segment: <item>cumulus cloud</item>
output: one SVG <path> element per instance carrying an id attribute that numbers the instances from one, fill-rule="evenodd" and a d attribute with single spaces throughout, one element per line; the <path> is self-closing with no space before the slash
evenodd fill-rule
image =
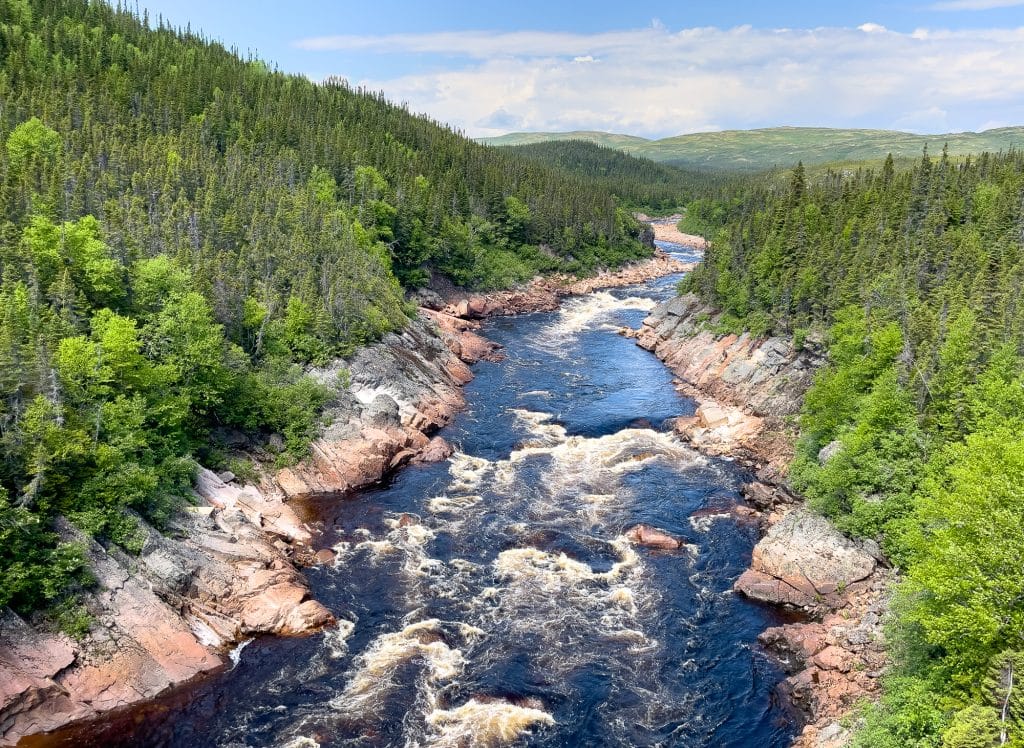
<path id="1" fill-rule="evenodd" d="M 675 31 L 658 24 L 643 29 L 587 34 L 540 32 L 464 32 L 317 37 L 296 43 L 304 49 L 420 54 L 440 60 L 430 71 L 353 82 L 388 95 L 476 136 L 499 134 L 509 129 L 546 130 L 599 129 L 653 136 L 722 129 L 787 124 L 895 127 L 935 133 L 947 128 L 972 129 L 989 120 L 1024 122 L 1024 29 L 891 31 L 871 22 L 856 28 L 820 28 L 814 29 L 694 28 Z"/>

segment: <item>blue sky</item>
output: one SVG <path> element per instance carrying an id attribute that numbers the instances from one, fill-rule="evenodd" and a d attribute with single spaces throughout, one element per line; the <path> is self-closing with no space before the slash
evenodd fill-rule
<path id="1" fill-rule="evenodd" d="M 514 2 L 362 2 L 142 0 L 141 6 L 177 25 L 189 24 L 245 53 L 250 51 L 288 71 L 319 79 L 334 74 L 377 90 L 476 136 L 515 130 L 601 129 L 657 137 L 695 131 L 782 125 L 861 126 L 940 132 L 1024 123 L 1024 0 L 939 0 L 895 3 L 759 2 L 565 2 L 529 0 Z"/>

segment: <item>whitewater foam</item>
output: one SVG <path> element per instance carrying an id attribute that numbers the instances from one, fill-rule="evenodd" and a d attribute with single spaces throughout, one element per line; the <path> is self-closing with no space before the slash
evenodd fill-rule
<path id="1" fill-rule="evenodd" d="M 406 625 L 402 630 L 381 635 L 357 659 L 357 668 L 341 694 L 331 701 L 333 708 L 346 713 L 374 713 L 383 706 L 383 697 L 395 686 L 394 677 L 400 666 L 414 659 L 421 661 L 424 667 L 424 686 L 428 688 L 440 682 L 449 681 L 460 675 L 465 665 L 465 659 L 462 651 L 449 645 L 445 640 L 446 631 L 439 619 L 430 619 Z M 462 639 L 476 638 L 478 629 L 454 626 Z"/>
<path id="2" fill-rule="evenodd" d="M 565 343 L 566 339 L 594 326 L 613 313 L 628 310 L 650 311 L 657 304 L 652 298 L 630 296 L 621 299 L 606 291 L 600 291 L 564 303 L 557 318 L 538 335 L 534 343 L 550 353 L 566 356 Z"/>
<path id="3" fill-rule="evenodd" d="M 529 732 L 534 726 L 551 725 L 555 723 L 553 716 L 544 710 L 528 706 L 520 706 L 504 700 L 489 700 L 483 701 L 473 698 L 461 706 L 450 709 L 436 709 L 427 715 L 427 723 L 438 731 L 428 744 L 437 748 L 491 748 L 510 743 Z"/>

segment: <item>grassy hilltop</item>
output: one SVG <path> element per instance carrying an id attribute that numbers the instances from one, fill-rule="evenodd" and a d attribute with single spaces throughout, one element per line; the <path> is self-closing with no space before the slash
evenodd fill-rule
<path id="1" fill-rule="evenodd" d="M 778 166 L 787 167 L 801 160 L 806 165 L 837 162 L 882 160 L 889 152 L 897 158 L 919 156 L 925 146 L 937 154 L 947 143 L 951 156 L 1024 147 L 1024 127 L 1007 127 L 976 133 L 958 133 L 927 135 L 885 130 L 779 127 L 774 128 L 687 134 L 656 140 L 649 140 L 633 136 L 587 131 L 556 133 L 512 133 L 498 137 L 480 139 L 485 145 L 508 146 L 569 139 L 584 140 L 656 161 L 694 169 L 714 169 L 759 171 Z"/>

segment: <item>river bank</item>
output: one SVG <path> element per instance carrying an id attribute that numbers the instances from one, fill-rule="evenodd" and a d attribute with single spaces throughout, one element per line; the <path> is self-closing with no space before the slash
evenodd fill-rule
<path id="1" fill-rule="evenodd" d="M 425 309 L 406 329 L 358 352 L 352 359 L 310 373 L 335 391 L 324 432 L 312 445 L 309 459 L 262 476 L 258 485 L 246 485 L 230 473 L 198 472 L 194 507 L 175 519 L 169 536 L 146 527 L 147 538 L 137 558 L 79 537 L 69 524 L 62 531 L 86 543 L 97 584 L 84 603 L 95 623 L 82 641 L 29 624 L 7 611 L 0 621 L 0 744 L 12 745 L 23 736 L 46 732 L 133 705 L 228 667 L 230 651 L 261 634 L 292 636 L 311 633 L 334 622 L 333 614 L 311 596 L 307 578 L 298 570 L 309 564 L 331 563 L 334 553 L 328 549 L 315 551 L 319 523 L 314 513 L 299 513 L 287 502 L 314 494 L 349 492 L 374 483 L 407 462 L 444 460 L 452 447 L 432 435 L 463 407 L 462 387 L 472 379 L 471 363 L 500 356 L 497 347 L 475 334 L 476 321 L 434 309 Z M 679 271 L 679 263 L 662 254 L 649 261 L 583 281 L 563 279 L 536 281 L 525 290 L 472 297 L 490 316 L 548 309 L 565 296 L 636 283 Z M 236 448 L 266 462 L 274 454 L 237 436 Z"/>
<path id="2" fill-rule="evenodd" d="M 794 744 L 798 748 L 836 748 L 847 745 L 851 734 L 843 722 L 859 702 L 877 695 L 879 678 L 886 664 L 881 618 L 886 608 L 892 576 L 876 543 L 849 541 L 824 519 L 805 510 L 786 484 L 786 469 L 793 457 L 794 421 L 816 370 L 824 364 L 823 349 L 812 341 L 797 351 L 788 339 L 715 334 L 709 331 L 718 316 L 690 294 L 657 306 L 637 331 L 625 331 L 642 347 L 653 352 L 677 375 L 677 387 L 699 403 L 695 416 L 677 420 L 675 429 L 694 446 L 710 454 L 729 455 L 748 463 L 758 478 L 744 487 L 744 495 L 759 513 L 765 535 L 755 548 L 751 564 L 736 582 L 735 589 L 748 598 L 798 611 L 804 620 L 766 629 L 758 639 L 777 655 L 790 675 L 785 684 L 791 701 L 804 712 L 808 721 Z"/>
<path id="3" fill-rule="evenodd" d="M 435 310 L 453 317 L 476 320 L 492 317 L 556 310 L 565 298 L 585 295 L 598 291 L 637 285 L 659 278 L 692 270 L 696 263 L 682 261 L 671 256 L 658 248 L 651 259 L 585 278 L 562 275 L 537 277 L 520 289 L 474 294 L 450 288 L 425 299 Z"/>
<path id="4" fill-rule="evenodd" d="M 472 378 L 468 365 L 452 350 L 475 350 L 489 356 L 492 350 L 469 331 L 440 331 L 427 319 L 420 319 L 333 367 L 311 373 L 334 392 L 325 417 L 330 424 L 312 445 L 309 459 L 263 476 L 257 485 L 246 485 L 230 473 L 198 470 L 193 506 L 175 518 L 165 534 L 141 524 L 147 535 L 138 556 L 129 556 L 116 547 L 105 548 L 64 523 L 61 532 L 85 544 L 96 583 L 83 602 L 94 623 L 81 641 L 27 623 L 8 610 L 0 620 L 0 744 L 12 745 L 22 736 L 45 732 L 156 697 L 167 690 L 225 668 L 231 649 L 258 635 L 294 636 L 307 634 L 334 623 L 334 615 L 312 597 L 301 567 L 326 560 L 313 552 L 317 530 L 286 502 L 315 491 L 348 491 L 374 482 L 411 459 L 440 459 L 444 449 L 427 436 L 449 420 L 462 404 L 460 387 Z M 235 436 L 236 452 L 272 462 L 274 438 L 267 447 L 251 444 Z"/>
<path id="5" fill-rule="evenodd" d="M 678 224 L 683 217 L 680 213 L 661 218 L 653 218 L 641 213 L 634 216 L 639 220 L 650 223 L 656 241 L 668 242 L 703 251 L 707 248 L 707 240 L 702 236 L 684 233 L 679 230 Z"/>

